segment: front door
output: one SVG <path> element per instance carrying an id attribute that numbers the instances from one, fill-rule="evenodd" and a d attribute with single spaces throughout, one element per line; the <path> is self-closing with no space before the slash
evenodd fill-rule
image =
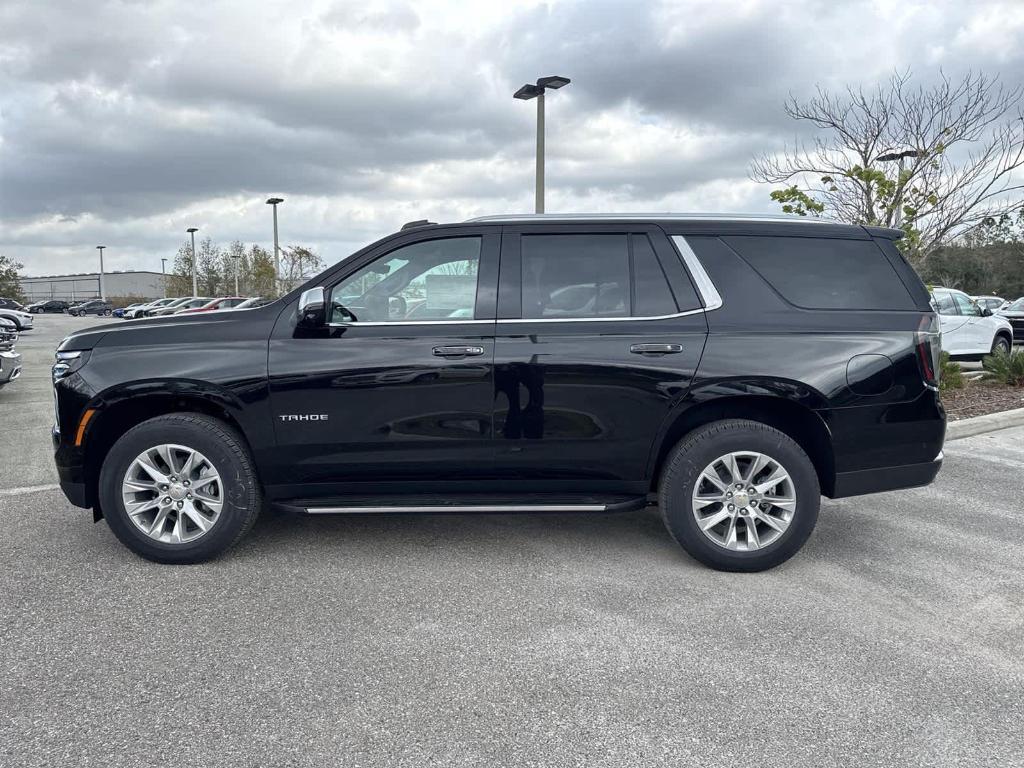
<path id="1" fill-rule="evenodd" d="M 671 409 L 690 387 L 706 341 L 707 325 L 703 309 L 676 251 L 660 229 L 652 226 L 594 226 L 540 224 L 506 228 L 503 237 L 496 336 L 495 377 L 495 430 L 498 470 L 525 491 L 571 491 L 581 488 L 633 493 L 646 491 L 645 474 L 652 444 Z"/>
<path id="2" fill-rule="evenodd" d="M 290 323 L 279 322 L 270 344 L 269 363 L 272 408 L 278 445 L 288 460 L 280 462 L 272 493 L 276 497 L 319 496 L 359 493 L 449 491 L 493 472 L 492 419 L 494 332 L 494 300 L 499 236 L 493 232 L 458 229 L 459 237 L 421 237 L 379 255 L 326 288 L 329 327 L 307 339 Z"/>

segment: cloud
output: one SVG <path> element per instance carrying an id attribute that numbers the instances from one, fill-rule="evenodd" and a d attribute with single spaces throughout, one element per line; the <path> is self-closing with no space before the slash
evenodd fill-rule
<path id="1" fill-rule="evenodd" d="M 0 250 L 26 263 L 26 273 L 82 269 L 102 240 L 113 268 L 158 268 L 160 256 L 172 255 L 190 224 L 218 240 L 269 240 L 267 195 L 280 195 L 283 238 L 320 247 L 330 261 L 413 218 L 449 219 L 532 208 L 534 105 L 511 99 L 512 90 L 542 74 L 565 74 L 574 82 L 548 99 L 548 210 L 766 210 L 768 191 L 746 179 L 749 158 L 792 139 L 797 128 L 780 108 L 787 94 L 880 80 L 895 68 L 913 67 L 921 79 L 972 68 L 1001 72 L 1008 83 L 1024 82 L 1024 18 L 1016 5 L 996 2 L 957 3 L 712 0 L 633 2 L 606 0 L 508 3 L 404 2 L 94 0 L 9 0 L 0 12 Z"/>

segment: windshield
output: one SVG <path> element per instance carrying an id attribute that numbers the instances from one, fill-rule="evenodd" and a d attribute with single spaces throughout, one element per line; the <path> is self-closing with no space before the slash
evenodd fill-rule
<path id="1" fill-rule="evenodd" d="M 1010 304 L 1006 309 L 1010 311 L 1024 311 L 1024 298 L 1020 298 Z"/>

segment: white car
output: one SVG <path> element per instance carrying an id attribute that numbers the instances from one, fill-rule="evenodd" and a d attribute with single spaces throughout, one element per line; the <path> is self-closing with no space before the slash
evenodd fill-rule
<path id="1" fill-rule="evenodd" d="M 1001 297 L 990 295 L 984 295 L 980 296 L 973 296 L 972 298 L 980 307 L 989 309 L 994 312 L 995 312 L 1009 303 Z"/>
<path id="2" fill-rule="evenodd" d="M 4 317 L 14 323 L 19 332 L 33 328 L 34 318 L 32 314 L 23 311 L 5 308 L 0 308 L 0 317 Z"/>
<path id="3" fill-rule="evenodd" d="M 932 303 L 939 316 L 942 335 L 942 349 L 950 354 L 951 358 L 973 358 L 978 359 L 999 349 L 1010 350 L 1012 346 L 1013 331 L 1010 323 L 1006 318 L 992 314 L 991 310 L 980 307 L 966 294 L 958 290 L 935 287 L 932 291 Z"/>

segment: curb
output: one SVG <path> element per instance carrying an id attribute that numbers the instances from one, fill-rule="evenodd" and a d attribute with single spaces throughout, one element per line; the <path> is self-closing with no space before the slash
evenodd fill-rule
<path id="1" fill-rule="evenodd" d="M 945 438 L 946 442 L 995 431 L 1024 425 L 1024 408 L 1016 409 L 973 417 L 953 422 L 948 422 Z"/>

